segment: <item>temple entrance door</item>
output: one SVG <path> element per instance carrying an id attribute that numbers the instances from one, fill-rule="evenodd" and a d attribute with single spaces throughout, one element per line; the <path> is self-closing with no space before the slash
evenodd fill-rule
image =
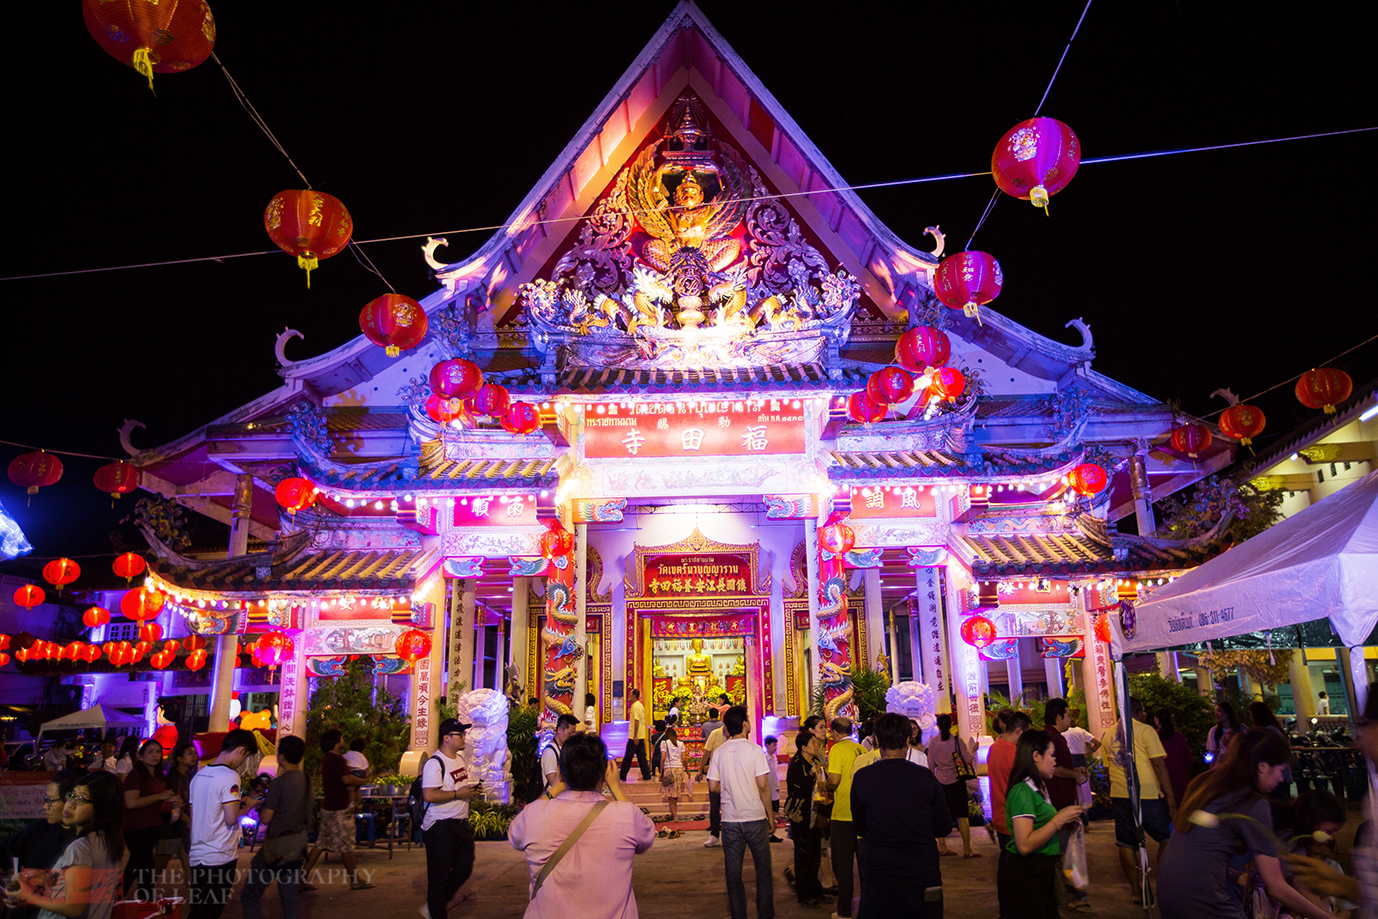
<path id="1" fill-rule="evenodd" d="M 759 739 L 763 697 L 762 660 L 760 634 L 762 611 L 758 608 L 716 610 L 711 614 L 657 611 L 641 611 L 636 614 L 636 659 L 631 669 L 641 677 L 634 681 L 649 689 L 645 701 L 651 721 L 666 718 L 673 699 L 679 699 L 679 739 L 685 741 L 689 768 L 696 770 L 701 757 L 703 737 L 698 727 L 706 720 L 709 707 L 720 707 L 719 695 L 727 694 L 731 705 L 746 705 L 753 728 L 752 737 Z"/>

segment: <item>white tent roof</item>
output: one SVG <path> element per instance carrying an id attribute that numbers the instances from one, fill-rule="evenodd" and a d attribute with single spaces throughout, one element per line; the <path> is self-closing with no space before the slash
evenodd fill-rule
<path id="1" fill-rule="evenodd" d="M 1378 623 L 1378 474 L 1377 470 L 1153 592 L 1150 600 L 1137 607 L 1134 636 L 1127 639 L 1115 632 L 1117 653 L 1149 651 L 1326 619 L 1347 648 L 1363 645 Z"/>
<path id="2" fill-rule="evenodd" d="M 40 734 L 51 731 L 91 729 L 140 729 L 145 727 L 144 719 L 107 708 L 99 703 L 88 708 L 44 723 L 40 729 Z"/>

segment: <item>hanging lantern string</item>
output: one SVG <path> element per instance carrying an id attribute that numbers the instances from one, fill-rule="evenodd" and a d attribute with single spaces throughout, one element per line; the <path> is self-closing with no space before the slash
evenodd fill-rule
<path id="1" fill-rule="evenodd" d="M 1378 131 L 1378 126 L 1294 136 L 1085 159 L 1081 160 L 1081 166 L 1270 144 Z M 38 279 L 144 268 L 171 266 L 205 262 L 221 262 L 231 259 L 281 254 L 282 249 L 266 250 L 111 266 L 1 277 L 0 282 Z M 957 173 L 852 185 L 843 185 L 789 192 L 753 196 L 741 199 L 746 202 L 788 199 L 818 195 L 841 191 L 859 191 L 921 184 L 991 175 L 990 170 L 977 172 Z M 479 226 L 433 232 L 417 233 L 353 241 L 351 245 L 366 245 L 486 232 L 494 232 L 507 229 L 586 222 L 593 219 L 591 214 L 535 220 L 520 220 L 503 224 Z M 735 203 L 737 199 L 725 199 L 723 203 Z M 639 215 L 639 211 L 629 209 L 628 214 Z"/>
<path id="2" fill-rule="evenodd" d="M 129 461 L 129 457 L 115 457 L 67 451 L 54 450 L 6 440 L 0 440 L 0 444 L 33 451 L 39 451 L 61 456 L 67 456 L 112 461 Z"/>
<path id="3" fill-rule="evenodd" d="M 1247 403 L 1277 389 L 1293 383 L 1301 377 L 1306 372 L 1305 370 L 1277 384 L 1239 401 L 1243 403 Z M 1378 339 L 1378 334 L 1376 334 L 1335 356 L 1312 366 L 1316 367 L 1327 366 L 1356 350 Z M 1210 418 L 1223 413 L 1227 408 L 1218 409 L 1202 417 L 1203 419 Z M 1308 370 L 1313 368 L 1308 366 Z"/>
<path id="4" fill-rule="evenodd" d="M 254 123 L 265 135 L 276 149 L 284 156 L 305 185 L 308 190 L 314 188 L 292 159 L 284 147 L 278 140 L 270 128 L 216 54 L 212 51 L 210 56 L 220 68 L 231 88 L 234 95 Z"/>
<path id="5" fill-rule="evenodd" d="M 392 293 L 397 293 L 396 289 L 381 272 L 363 250 L 358 242 L 351 240 L 348 246 L 358 262 L 375 275 L 389 288 Z"/>

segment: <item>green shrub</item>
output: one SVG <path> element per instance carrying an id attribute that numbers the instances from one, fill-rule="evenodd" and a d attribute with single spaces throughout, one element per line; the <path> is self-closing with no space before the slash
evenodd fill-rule
<path id="1" fill-rule="evenodd" d="M 343 731 L 346 744 L 362 735 L 369 740 L 364 752 L 375 774 L 395 773 L 410 742 L 411 726 L 400 697 L 375 686 L 373 674 L 361 659 L 349 663 L 342 676 L 313 678 L 317 687 L 310 697 L 306 722 L 306 754 L 303 766 L 315 783 L 315 787 L 320 788 L 320 766 L 323 755 L 319 742 L 321 735 L 332 727 Z"/>
<path id="2" fill-rule="evenodd" d="M 512 821 L 523 806 L 517 803 L 501 805 L 485 801 L 477 801 L 470 805 L 470 822 L 475 840 L 492 840 L 505 839 Z"/>

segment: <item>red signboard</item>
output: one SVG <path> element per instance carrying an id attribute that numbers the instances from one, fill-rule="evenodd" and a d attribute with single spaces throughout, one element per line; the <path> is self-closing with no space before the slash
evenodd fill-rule
<path id="1" fill-rule="evenodd" d="M 691 403 L 645 403 L 626 408 L 614 404 L 598 405 L 605 413 L 585 413 L 585 457 L 594 458 L 776 455 L 804 452 L 804 412 L 798 400 L 754 399 L 731 401 L 726 400 Z"/>
<path id="2" fill-rule="evenodd" d="M 644 596 L 694 596 L 707 597 L 752 595 L 754 588 L 749 554 L 679 554 L 646 556 L 643 574 Z"/>
<path id="3" fill-rule="evenodd" d="M 318 612 L 318 622 L 333 622 L 389 620 L 394 619 L 394 603 L 391 599 L 355 596 L 342 596 L 322 602 Z"/>
<path id="4" fill-rule="evenodd" d="M 921 490 L 913 486 L 873 486 L 851 489 L 852 510 L 849 516 L 854 519 L 877 518 L 936 517 L 936 503 L 932 491 L 928 489 Z"/>
<path id="5" fill-rule="evenodd" d="M 1045 579 L 1036 579 L 1030 580 L 1016 579 L 1011 581 L 1000 581 L 998 587 L 999 602 L 1003 605 L 1034 604 L 1070 604 L 1069 582 Z"/>
<path id="6" fill-rule="evenodd" d="M 452 526 L 457 527 L 527 525 L 539 525 L 536 510 L 536 495 L 490 495 L 455 498 Z"/>

